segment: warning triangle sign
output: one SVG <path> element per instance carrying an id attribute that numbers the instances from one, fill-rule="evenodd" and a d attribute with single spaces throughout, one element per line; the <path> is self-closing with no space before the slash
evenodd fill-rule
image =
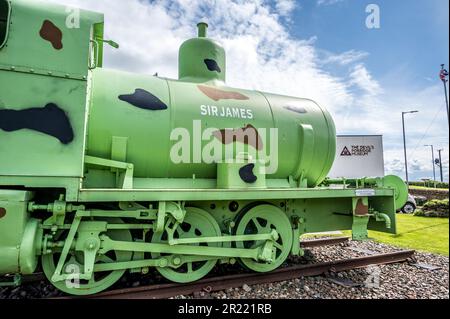
<path id="1" fill-rule="evenodd" d="M 351 154 L 347 147 L 345 146 L 341 153 L 341 156 L 351 156 Z"/>

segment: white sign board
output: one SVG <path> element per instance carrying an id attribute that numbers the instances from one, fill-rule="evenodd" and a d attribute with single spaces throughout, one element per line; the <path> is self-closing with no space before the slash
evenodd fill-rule
<path id="1" fill-rule="evenodd" d="M 332 168 L 328 176 L 331 178 L 339 178 L 344 177 L 348 178 L 379 177 L 384 176 L 385 172 L 384 167 L 383 144 L 382 137 L 381 135 L 338 135 L 337 140 L 336 157 Z"/>

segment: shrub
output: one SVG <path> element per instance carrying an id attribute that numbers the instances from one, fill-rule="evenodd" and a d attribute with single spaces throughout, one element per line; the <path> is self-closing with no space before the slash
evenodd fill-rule
<path id="1" fill-rule="evenodd" d="M 414 196 L 417 206 L 423 206 L 427 201 L 427 197 L 423 196 Z"/>
<path id="2" fill-rule="evenodd" d="M 435 199 L 429 201 L 424 204 L 424 208 L 429 209 L 435 209 L 448 210 L 449 208 L 449 201 L 448 199 L 440 200 Z"/>
<path id="3" fill-rule="evenodd" d="M 433 217 L 444 217 L 448 218 L 449 216 L 449 202 L 448 198 L 443 200 L 431 200 L 425 203 L 422 209 L 417 209 L 414 214 L 414 216 Z"/>
<path id="4" fill-rule="evenodd" d="M 413 214 L 415 216 L 421 217 L 425 217 L 425 213 L 421 208 L 420 210 L 419 208 L 415 210 Z"/>

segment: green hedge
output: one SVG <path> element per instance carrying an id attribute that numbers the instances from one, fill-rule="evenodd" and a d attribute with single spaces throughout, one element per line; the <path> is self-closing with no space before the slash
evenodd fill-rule
<path id="1" fill-rule="evenodd" d="M 449 201 L 450 200 L 447 199 L 443 200 L 431 200 L 425 203 L 423 207 L 421 209 L 417 209 L 414 214 L 415 216 L 432 217 L 444 217 L 448 218 L 449 216 Z"/>
<path id="2" fill-rule="evenodd" d="M 412 186 L 430 187 L 434 187 L 433 183 L 432 181 L 428 182 L 421 181 L 419 182 L 409 182 L 409 185 Z M 447 189 L 449 188 L 449 183 L 441 182 L 435 182 L 436 184 L 436 188 L 440 188 Z"/>

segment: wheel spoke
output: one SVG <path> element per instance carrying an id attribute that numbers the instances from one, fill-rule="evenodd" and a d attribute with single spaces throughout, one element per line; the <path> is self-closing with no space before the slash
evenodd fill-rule
<path id="1" fill-rule="evenodd" d="M 188 262 L 187 265 L 187 267 L 188 273 L 192 273 L 193 271 L 193 264 L 192 262 Z"/>
<path id="2" fill-rule="evenodd" d="M 97 258 L 97 262 L 98 261 L 105 263 L 110 263 L 115 261 L 109 257 L 105 255 L 101 255 Z"/>
<path id="3" fill-rule="evenodd" d="M 185 238 L 186 236 L 186 232 L 180 228 L 178 228 L 176 232 L 178 234 L 178 238 Z"/>
<path id="4" fill-rule="evenodd" d="M 277 249 L 282 250 L 283 250 L 283 246 L 277 242 L 274 242 L 273 244 Z"/>
<path id="5" fill-rule="evenodd" d="M 254 224 L 255 225 L 257 229 L 257 233 L 260 234 L 263 232 L 264 228 L 260 223 L 257 217 L 251 219 Z"/>

